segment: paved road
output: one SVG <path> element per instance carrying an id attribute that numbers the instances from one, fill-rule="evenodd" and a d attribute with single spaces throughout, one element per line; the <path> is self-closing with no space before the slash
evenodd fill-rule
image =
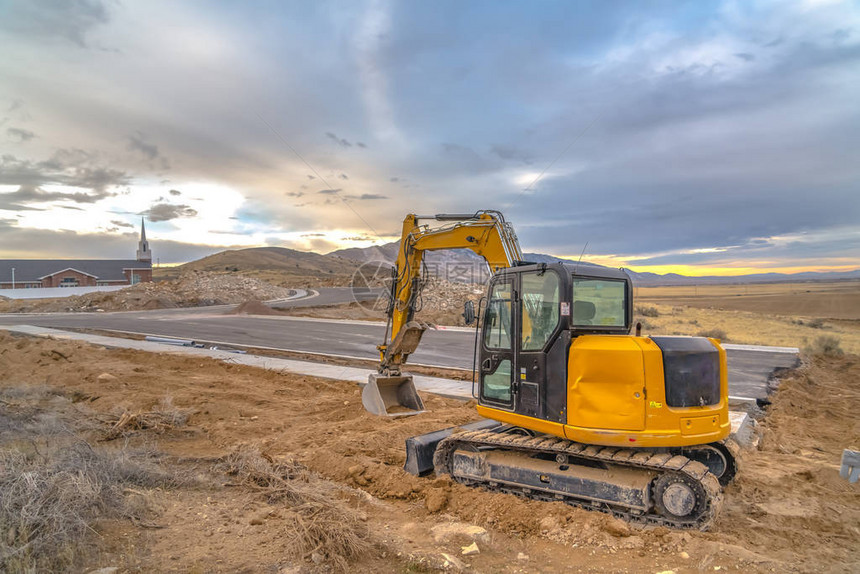
<path id="1" fill-rule="evenodd" d="M 377 358 L 376 345 L 380 343 L 384 333 L 384 326 L 367 322 L 327 320 L 277 316 L 247 316 L 227 314 L 232 306 L 110 313 L 14 314 L 0 315 L 0 325 L 27 324 L 57 328 L 92 328 L 193 339 L 200 341 L 275 348 L 296 351 L 373 359 Z M 757 398 L 767 397 L 766 380 L 774 368 L 793 366 L 797 359 L 794 354 L 744 350 L 728 350 L 730 395 Z M 427 331 L 418 351 L 411 357 L 411 363 L 471 369 L 474 332 L 455 330 Z M 321 288 L 315 297 L 279 303 L 282 307 L 330 304 L 352 300 L 348 288 Z"/>

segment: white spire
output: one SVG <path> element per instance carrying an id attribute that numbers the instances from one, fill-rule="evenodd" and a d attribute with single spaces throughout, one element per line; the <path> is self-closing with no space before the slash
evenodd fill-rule
<path id="1" fill-rule="evenodd" d="M 146 236 L 145 232 L 144 217 L 141 220 L 141 230 L 139 244 L 137 252 L 137 261 L 141 261 L 152 262 L 152 256 Z"/>

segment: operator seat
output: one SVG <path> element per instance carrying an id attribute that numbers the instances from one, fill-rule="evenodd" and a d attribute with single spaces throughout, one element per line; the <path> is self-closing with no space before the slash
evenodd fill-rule
<path id="1" fill-rule="evenodd" d="M 596 309 L 594 303 L 587 301 L 574 301 L 573 306 L 574 325 L 591 325 L 596 313 Z"/>

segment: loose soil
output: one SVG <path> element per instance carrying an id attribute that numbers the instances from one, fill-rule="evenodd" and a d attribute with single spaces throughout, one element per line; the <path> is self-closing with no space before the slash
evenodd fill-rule
<path id="1" fill-rule="evenodd" d="M 479 572 L 676 572 L 713 571 L 842 572 L 860 569 L 860 489 L 837 476 L 841 449 L 860 445 L 857 412 L 860 405 L 860 356 L 814 360 L 785 378 L 772 403 L 759 450 L 746 451 L 741 476 L 727 490 L 723 513 L 712 532 L 677 532 L 662 528 L 633 527 L 600 513 L 468 488 L 443 478 L 416 478 L 401 471 L 406 437 L 475 420 L 473 405 L 425 394 L 426 414 L 386 420 L 363 412 L 358 388 L 350 383 L 279 373 L 205 359 L 101 348 L 72 341 L 16 337 L 0 332 L 0 386 L 46 385 L 85 399 L 88 409 L 109 414 L 121 406 L 131 412 L 149 411 L 169 397 L 176 408 L 194 411 L 184 428 L 159 434 L 144 430 L 128 439 L 157 441 L 157 447 L 179 461 L 215 461 L 243 446 L 253 445 L 273 460 L 296 460 L 317 474 L 321 491 L 328 492 L 344 506 L 361 512 L 374 539 L 373 551 L 348 566 L 354 572 L 414 572 L 461 568 Z M 92 566 L 116 566 L 132 572 L 276 572 L 329 571 L 333 565 L 311 559 L 284 562 L 282 532 L 290 514 L 278 502 L 262 500 L 234 487 L 186 486 L 157 493 L 158 529 L 122 523 L 103 528 L 104 552 Z M 463 556 L 460 549 L 473 541 L 467 536 L 434 536 L 433 527 L 459 521 L 485 528 L 488 535 L 478 538 L 479 555 Z"/>

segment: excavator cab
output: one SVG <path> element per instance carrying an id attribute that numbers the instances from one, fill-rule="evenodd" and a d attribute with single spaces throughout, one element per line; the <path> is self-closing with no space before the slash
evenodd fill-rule
<path id="1" fill-rule="evenodd" d="M 518 266 L 495 275 L 490 283 L 482 333 L 479 342 L 479 366 L 477 386 L 478 412 L 486 418 L 583 443 L 619 447 L 682 447 L 720 441 L 729 434 L 725 352 L 717 341 L 699 337 L 642 337 L 629 335 L 633 315 L 631 282 L 625 271 L 589 265 L 558 263 Z"/>

